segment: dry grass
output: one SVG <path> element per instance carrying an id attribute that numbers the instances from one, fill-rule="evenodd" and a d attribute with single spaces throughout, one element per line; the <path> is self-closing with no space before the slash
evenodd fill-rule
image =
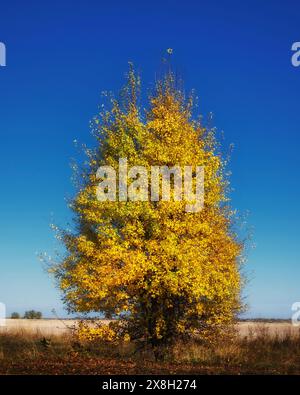
<path id="1" fill-rule="evenodd" d="M 167 349 L 163 362 L 156 362 L 149 350 L 136 351 L 136 344 L 131 343 L 114 345 L 102 344 L 86 344 L 80 343 L 70 334 L 52 335 L 45 338 L 38 333 L 30 333 L 22 331 L 10 333 L 0 333 L 0 374 L 147 374 L 164 373 L 169 374 L 182 373 L 217 374 L 300 374 L 300 335 L 295 333 L 271 334 L 266 326 L 261 324 L 256 326 L 245 336 L 238 336 L 233 339 L 209 345 L 196 340 L 186 344 L 177 343 L 172 349 Z"/>
<path id="2" fill-rule="evenodd" d="M 0 334 L 7 333 L 11 334 L 14 333 L 33 334 L 41 336 L 52 336 L 69 334 L 78 324 L 78 320 L 72 319 L 63 320 L 55 319 L 42 319 L 38 320 L 20 319 L 6 319 L 6 327 L 0 327 Z M 294 326 L 288 321 L 284 322 L 264 322 L 258 323 L 254 321 L 246 321 L 237 323 L 237 331 L 242 338 L 250 335 L 255 336 L 263 330 L 267 331 L 269 336 L 275 337 L 276 336 L 284 336 L 289 335 L 294 336 L 298 336 L 299 332 L 299 328 Z M 108 322 L 108 320 L 98 320 L 104 322 Z"/>

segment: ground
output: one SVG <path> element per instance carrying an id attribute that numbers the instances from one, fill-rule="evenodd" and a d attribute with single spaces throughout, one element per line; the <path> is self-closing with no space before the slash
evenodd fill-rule
<path id="1" fill-rule="evenodd" d="M 76 321 L 40 320 L 7 320 L 7 326 L 0 329 L 0 374 L 151 374 L 300 374 L 300 341 L 299 328 L 293 327 L 287 322 L 259 323 L 251 322 L 241 322 L 237 325 L 238 331 L 236 336 L 232 339 L 211 344 L 204 344 L 196 339 L 187 344 L 178 343 L 172 349 L 167 351 L 162 361 L 156 362 L 151 350 L 137 350 L 135 343 L 112 344 L 104 343 L 82 343 L 75 338 L 70 329 L 76 325 Z"/>

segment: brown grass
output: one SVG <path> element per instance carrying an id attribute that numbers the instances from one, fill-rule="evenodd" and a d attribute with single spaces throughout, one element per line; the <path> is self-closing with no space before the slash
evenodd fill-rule
<path id="1" fill-rule="evenodd" d="M 271 336 L 266 327 L 258 325 L 244 337 L 238 336 L 233 339 L 224 341 L 211 345 L 195 340 L 183 345 L 179 342 L 171 349 L 166 350 L 163 362 L 156 362 L 151 351 L 145 349 L 137 351 L 136 343 L 125 343 L 116 345 L 80 343 L 70 334 L 54 335 L 44 338 L 37 333 L 19 332 L 0 334 L 0 374 L 155 374 L 159 373 L 172 374 L 176 373 L 213 374 L 300 374 L 300 336 L 289 333 Z"/>

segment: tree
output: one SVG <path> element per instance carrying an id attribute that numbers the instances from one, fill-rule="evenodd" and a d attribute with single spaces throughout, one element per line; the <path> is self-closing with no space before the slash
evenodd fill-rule
<path id="1" fill-rule="evenodd" d="M 145 340 L 154 347 L 169 343 L 181 337 L 189 337 L 198 332 L 203 336 L 230 323 L 241 308 L 240 297 L 241 281 L 239 259 L 243 248 L 233 229 L 234 212 L 229 207 L 227 194 L 228 184 L 224 169 L 226 164 L 219 152 L 213 130 L 206 129 L 199 120 L 192 118 L 193 98 L 185 98 L 171 71 L 157 84 L 154 94 L 149 97 L 149 107 L 144 118 L 138 105 L 140 82 L 131 67 L 128 76 L 128 82 L 119 100 L 112 99 L 112 107 L 95 118 L 94 128 L 97 144 L 95 150 L 88 150 L 89 165 L 82 175 L 82 180 L 77 194 L 70 205 L 74 213 L 75 227 L 73 231 L 59 231 L 67 251 L 63 260 L 52 267 L 63 293 L 64 300 L 70 312 L 102 312 L 109 317 L 114 317 L 118 320 L 108 327 L 102 325 L 97 328 L 82 326 L 82 333 L 99 336 L 111 340 L 118 336 Z M 99 201 L 96 196 L 99 183 L 96 173 L 99 166 L 110 165 L 117 171 L 120 158 L 127 158 L 128 167 L 142 165 L 151 173 L 151 166 L 203 166 L 205 174 L 204 188 L 205 196 L 203 209 L 193 213 L 186 211 L 187 199 L 166 201 L 119 201 Z M 115 190 L 120 194 L 118 183 Z"/>
<path id="2" fill-rule="evenodd" d="M 38 311 L 32 310 L 28 311 L 26 311 L 24 315 L 24 318 L 27 319 L 41 319 L 42 317 L 42 313 Z"/>
<path id="3" fill-rule="evenodd" d="M 20 314 L 16 312 L 13 312 L 11 315 L 11 319 L 19 319 L 20 318 Z"/>

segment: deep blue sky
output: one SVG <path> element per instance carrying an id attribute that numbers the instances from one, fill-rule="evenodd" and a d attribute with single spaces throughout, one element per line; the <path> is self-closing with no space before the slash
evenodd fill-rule
<path id="1" fill-rule="evenodd" d="M 0 155 L 1 177 L 0 212 L 0 301 L 7 304 L 8 313 L 32 308 L 41 309 L 47 316 L 54 307 L 60 315 L 64 315 L 57 291 L 36 257 L 36 251 L 52 254 L 57 245 L 49 226 L 53 215 L 57 224 L 64 225 L 70 217 L 64 198 L 72 193 L 70 158 L 76 156 L 73 140 L 90 143 L 89 122 L 101 101 L 100 92 L 104 90 L 118 91 L 123 82 L 128 60 L 133 61 L 140 72 L 146 89 L 151 85 L 166 49 L 174 48 L 173 63 L 184 79 L 187 88 L 195 88 L 200 99 L 199 109 L 204 115 L 212 111 L 215 115 L 214 125 L 225 133 L 225 144 L 235 143 L 231 165 L 234 206 L 242 212 L 249 210 L 248 222 L 253 228 L 256 248 L 249 253 L 247 266 L 250 282 L 245 292 L 250 308 L 248 315 L 260 317 L 291 317 L 291 303 L 300 300 L 300 236 L 299 180 L 300 112 L 300 69 L 291 65 L 291 44 L 300 40 L 299 18 L 300 3 L 295 1 L 153 1 L 149 2 L 133 1 L 25 1 L 2 0 L 0 6 L 0 40 L 7 46 L 7 67 L 0 68 Z"/>

